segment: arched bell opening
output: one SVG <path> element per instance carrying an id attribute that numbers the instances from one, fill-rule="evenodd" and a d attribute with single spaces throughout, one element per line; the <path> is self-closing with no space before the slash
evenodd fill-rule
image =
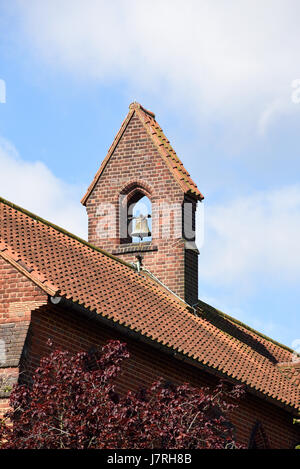
<path id="1" fill-rule="evenodd" d="M 145 242 L 150 242 L 152 239 L 152 204 L 147 191 L 142 187 L 130 187 L 130 189 L 121 193 L 120 216 L 120 244 L 138 243 Z"/>
<path id="2" fill-rule="evenodd" d="M 135 243 L 138 242 L 148 242 L 152 240 L 152 205 L 150 199 L 142 193 L 137 192 L 134 196 L 130 201 L 128 205 L 128 226 L 129 242 Z"/>

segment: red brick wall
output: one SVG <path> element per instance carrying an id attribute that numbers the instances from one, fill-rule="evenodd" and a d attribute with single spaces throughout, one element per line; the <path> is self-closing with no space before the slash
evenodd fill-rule
<path id="1" fill-rule="evenodd" d="M 46 306 L 32 313 L 32 322 L 29 330 L 28 351 L 28 358 L 25 365 L 28 373 L 32 373 L 33 369 L 38 366 L 40 358 L 49 352 L 45 342 L 51 337 L 55 345 L 75 352 L 83 349 L 85 350 L 103 343 L 112 338 L 116 338 L 127 343 L 131 356 L 129 360 L 124 364 L 124 371 L 119 384 L 120 390 L 125 390 L 129 387 L 135 389 L 142 385 L 148 385 L 159 376 L 176 383 L 189 382 L 196 386 L 213 386 L 218 381 L 215 377 L 195 367 L 174 358 L 141 342 L 125 336 L 114 329 L 109 328 L 98 321 L 83 317 L 78 313 L 62 310 L 53 306 Z M 237 428 L 237 436 L 238 440 L 247 444 L 256 421 L 261 422 L 269 440 L 271 448 L 290 448 L 300 441 L 300 435 L 299 426 L 292 425 L 291 415 L 277 407 L 255 396 L 247 394 L 246 398 L 242 401 L 238 410 L 234 413 L 232 420 Z"/>
<path id="2" fill-rule="evenodd" d="M 141 189 L 143 195 L 147 195 L 152 203 L 152 241 L 151 245 L 156 250 L 150 250 L 143 252 L 143 262 L 146 267 L 173 291 L 188 302 L 194 304 L 198 299 L 198 281 L 192 282 L 186 281 L 188 267 L 189 273 L 197 272 L 198 260 L 197 255 L 185 257 L 185 246 L 182 236 L 182 229 L 181 208 L 185 199 L 183 191 L 159 154 L 139 119 L 134 115 L 122 137 L 102 175 L 95 187 L 86 204 L 89 226 L 89 242 L 112 253 L 129 262 L 136 262 L 136 252 L 127 252 L 124 248 L 124 239 L 120 239 L 119 222 L 120 213 L 119 206 L 119 198 L 120 192 L 129 199 L 136 196 L 135 189 Z M 113 208 L 110 212 L 111 216 L 108 222 L 110 230 L 107 238 L 100 238 L 97 232 L 97 227 L 102 217 L 98 210 L 99 204 L 112 204 Z M 174 212 L 167 210 L 170 217 L 170 237 L 166 238 L 162 230 L 166 225 L 166 221 L 162 216 L 162 210 L 157 210 L 164 203 L 180 206 L 180 213 L 175 216 Z M 189 203 L 196 203 L 190 199 Z"/>
<path id="3" fill-rule="evenodd" d="M 0 258 L 0 379 L 6 377 L 4 386 L 7 380 L 10 387 L 18 378 L 18 367 L 23 349 L 31 316 L 31 311 L 42 304 L 47 303 L 47 295 L 43 292 L 33 283 L 20 273 L 6 261 Z M 7 394 L 0 385 L 0 414 L 7 409 Z"/>

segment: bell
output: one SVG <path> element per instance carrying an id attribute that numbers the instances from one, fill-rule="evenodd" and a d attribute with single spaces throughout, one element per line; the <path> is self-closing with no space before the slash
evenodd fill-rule
<path id="1" fill-rule="evenodd" d="M 131 234 L 131 237 L 137 237 L 141 239 L 141 240 L 145 237 L 151 236 L 151 232 L 150 232 L 148 224 L 147 217 L 143 215 L 139 215 L 139 216 L 135 218 L 135 227 Z"/>

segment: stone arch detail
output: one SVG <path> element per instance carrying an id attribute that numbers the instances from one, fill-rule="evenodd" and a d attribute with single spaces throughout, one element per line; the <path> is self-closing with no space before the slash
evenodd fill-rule
<path id="1" fill-rule="evenodd" d="M 117 198 L 121 197 L 119 196 L 124 196 L 121 201 L 122 205 L 128 203 L 128 201 L 134 199 L 135 194 L 142 194 L 142 196 L 144 196 L 148 197 L 152 204 L 153 200 L 153 189 L 150 185 L 145 182 L 141 180 L 135 180 L 129 182 L 122 186 L 117 195 Z M 140 197 L 135 201 L 138 201 Z"/>

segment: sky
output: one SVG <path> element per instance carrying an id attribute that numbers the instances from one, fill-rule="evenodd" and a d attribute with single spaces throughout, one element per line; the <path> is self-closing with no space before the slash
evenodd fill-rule
<path id="1" fill-rule="evenodd" d="M 163 0 L 131 0 L 110 2 L 99 0 L 0 0 L 0 195 L 87 239 L 87 217 L 80 201 L 105 155 L 132 101 L 137 101 L 155 113 L 158 121 L 205 198 L 199 209 L 198 225 L 199 263 L 199 297 L 209 303 L 278 341 L 298 350 L 300 344 L 299 293 L 300 273 L 300 131 L 300 4 L 298 0 Z"/>

